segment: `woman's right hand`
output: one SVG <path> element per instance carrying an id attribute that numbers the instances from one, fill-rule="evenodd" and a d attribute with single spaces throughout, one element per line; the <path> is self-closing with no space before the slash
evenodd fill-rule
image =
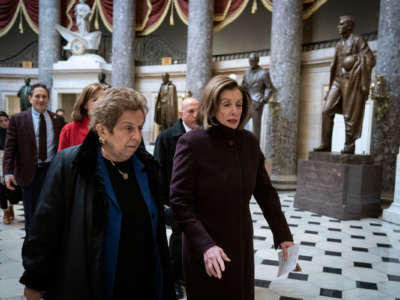
<path id="1" fill-rule="evenodd" d="M 204 260 L 205 268 L 207 274 L 211 277 L 213 276 L 220 279 L 222 278 L 222 273 L 225 269 L 225 266 L 224 261 L 229 262 L 231 261 L 227 255 L 225 253 L 222 248 L 221 248 L 217 246 L 213 246 L 204 252 L 203 256 Z"/>
<path id="2" fill-rule="evenodd" d="M 24 292 L 24 296 L 25 296 L 27 300 L 40 300 L 42 296 L 43 293 L 39 291 L 31 289 L 27 287 L 25 287 Z"/>

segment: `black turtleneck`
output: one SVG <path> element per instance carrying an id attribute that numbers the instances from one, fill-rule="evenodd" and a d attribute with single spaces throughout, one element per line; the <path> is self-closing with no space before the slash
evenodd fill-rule
<path id="1" fill-rule="evenodd" d="M 156 299 L 154 280 L 154 268 L 152 264 L 154 260 L 154 245 L 152 233 L 152 225 L 146 204 L 143 198 L 135 176 L 133 165 L 131 160 L 115 163 L 116 167 L 113 166 L 110 161 L 105 159 L 112 186 L 122 214 L 122 219 L 119 248 L 117 266 L 114 287 L 113 300 L 125 299 L 129 298 L 142 299 Z M 118 169 L 129 174 L 128 180 L 124 180 L 118 170 Z"/>

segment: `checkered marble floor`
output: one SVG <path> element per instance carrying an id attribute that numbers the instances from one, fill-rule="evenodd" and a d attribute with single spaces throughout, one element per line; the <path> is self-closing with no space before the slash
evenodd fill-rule
<path id="1" fill-rule="evenodd" d="M 325 299 L 373 300 L 371 299 L 390 300 L 400 299 L 400 226 L 377 219 L 367 219 L 347 221 L 343 221 L 305 211 L 301 211 L 294 209 L 293 205 L 295 193 L 291 192 L 280 193 L 281 203 L 296 243 L 300 245 L 299 263 L 303 271 L 293 273 L 277 278 L 278 262 L 277 252 L 273 247 L 272 235 L 258 205 L 252 199 L 250 206 L 253 218 L 254 230 L 255 265 L 255 288 L 256 300 Z M 23 287 L 17 282 L 23 270 L 21 263 L 20 253 L 24 234 L 23 227 L 23 210 L 21 205 L 16 205 L 15 209 L 17 213 L 16 218 L 12 225 L 5 225 L 0 222 L 0 300 L 23 300 Z"/>
<path id="2" fill-rule="evenodd" d="M 296 210 L 293 206 L 295 193 L 280 193 L 282 206 L 296 243 L 300 245 L 299 263 L 303 271 L 294 273 L 277 278 L 278 261 L 277 253 L 273 247 L 272 235 L 259 207 L 254 200 L 250 201 L 254 227 L 255 267 L 256 289 L 256 299 L 278 299 L 282 300 L 297 299 L 361 299 L 366 300 L 373 299 L 388 300 L 400 299 L 400 226 L 377 219 L 366 219 L 351 221 L 343 221 L 305 211 Z"/>

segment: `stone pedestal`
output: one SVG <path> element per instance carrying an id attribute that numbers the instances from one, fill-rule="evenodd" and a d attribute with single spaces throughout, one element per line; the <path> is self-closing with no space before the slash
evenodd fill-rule
<path id="1" fill-rule="evenodd" d="M 385 221 L 388 221 L 393 223 L 400 224 L 400 148 L 397 157 L 396 178 L 394 192 L 394 200 L 390 207 L 389 208 L 384 210 L 383 212 L 383 216 L 382 216 Z"/>
<path id="2" fill-rule="evenodd" d="M 60 61 L 54 64 L 52 73 L 53 79 L 53 88 L 51 92 L 51 96 L 50 109 L 54 111 L 58 108 L 63 108 L 68 116 L 69 116 L 73 103 L 76 99 L 76 95 L 80 93 L 85 86 L 98 81 L 98 75 L 101 71 L 106 74 L 106 81 L 110 83 L 111 71 L 111 64 L 107 64 L 101 57 L 87 54 L 70 59 L 66 61 Z"/>
<path id="3" fill-rule="evenodd" d="M 322 152 L 310 152 L 309 156 L 309 160 L 300 160 L 298 166 L 297 190 L 294 205 L 295 208 L 311 211 L 320 214 L 344 220 L 365 218 L 366 217 L 377 217 L 381 214 L 380 201 L 382 167 L 374 164 L 372 156 L 362 155 L 342 155 L 338 153 Z"/>

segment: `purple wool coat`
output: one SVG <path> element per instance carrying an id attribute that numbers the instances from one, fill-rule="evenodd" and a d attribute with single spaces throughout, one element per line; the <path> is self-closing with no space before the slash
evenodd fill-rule
<path id="1" fill-rule="evenodd" d="M 188 300 L 219 300 L 223 299 L 250 300 L 254 299 L 254 270 L 253 227 L 249 204 L 251 196 L 254 195 L 273 233 L 276 248 L 282 241 L 292 241 L 292 236 L 281 207 L 278 194 L 272 185 L 264 166 L 264 157 L 260 149 L 258 140 L 253 134 L 245 130 L 234 130 L 219 124 L 207 130 L 200 129 L 191 131 L 180 138 L 177 145 L 171 182 L 170 200 L 177 220 L 183 230 L 183 264 Z M 203 258 L 203 253 L 213 245 L 221 247 L 232 261 L 227 263 L 221 279 L 206 275 Z"/>

